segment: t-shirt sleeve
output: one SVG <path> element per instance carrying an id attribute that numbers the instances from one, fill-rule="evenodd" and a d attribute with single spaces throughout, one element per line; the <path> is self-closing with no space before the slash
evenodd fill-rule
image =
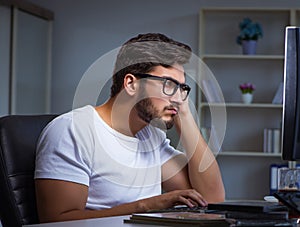
<path id="1" fill-rule="evenodd" d="M 86 149 L 82 145 L 78 143 L 76 136 L 78 136 L 74 131 L 74 126 L 71 118 L 63 117 L 59 117 L 48 124 L 40 136 L 37 146 L 36 160 L 35 179 L 42 178 L 62 180 L 83 184 L 89 186 L 89 178 L 90 174 L 89 162 L 86 157 L 87 153 Z"/>
<path id="2" fill-rule="evenodd" d="M 176 149 L 172 146 L 171 147 L 170 140 L 167 138 L 165 138 L 161 146 L 161 153 L 160 151 L 161 157 L 161 164 L 163 164 L 172 158 L 178 155 L 184 155 L 184 153 Z"/>

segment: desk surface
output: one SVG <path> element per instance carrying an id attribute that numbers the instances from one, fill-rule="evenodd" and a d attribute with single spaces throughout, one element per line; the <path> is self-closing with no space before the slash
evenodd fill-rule
<path id="1" fill-rule="evenodd" d="M 114 217 L 98 218 L 81 220 L 73 221 L 58 222 L 41 224 L 29 225 L 25 225 L 22 227 L 93 227 L 97 226 L 102 227 L 152 227 L 155 225 L 139 224 L 136 223 L 132 224 L 128 223 L 124 223 L 124 220 L 130 218 L 129 214 L 128 216 L 118 216 Z M 293 225 L 289 225 L 287 226 L 300 227 L 300 224 L 296 224 L 299 223 L 295 220 L 294 222 L 289 223 Z M 260 225 L 255 225 L 258 226 L 262 226 Z M 285 225 L 280 225 L 283 226 Z"/>
<path id="2" fill-rule="evenodd" d="M 42 224 L 28 225 L 24 225 L 24 227 L 74 227 L 93 227 L 97 226 L 106 227 L 140 227 L 153 227 L 153 225 L 137 224 L 124 223 L 124 219 L 129 219 L 130 216 L 115 216 L 117 217 L 98 218 L 82 220 L 72 221 L 61 222 L 49 223 Z"/>

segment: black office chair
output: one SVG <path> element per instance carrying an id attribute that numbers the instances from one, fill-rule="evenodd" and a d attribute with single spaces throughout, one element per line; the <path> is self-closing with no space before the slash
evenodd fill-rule
<path id="1" fill-rule="evenodd" d="M 34 177 L 36 144 L 39 136 L 44 127 L 53 119 L 57 116 L 55 115 L 37 115 L 29 116 L 12 115 L 0 118 L 0 219 L 4 227 L 20 227 L 26 224 L 33 224 L 38 223 L 38 218 L 36 205 L 35 192 Z"/>

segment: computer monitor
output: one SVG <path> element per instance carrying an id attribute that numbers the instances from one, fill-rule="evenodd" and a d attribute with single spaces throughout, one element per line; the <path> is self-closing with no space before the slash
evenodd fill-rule
<path id="1" fill-rule="evenodd" d="M 282 159 L 289 161 L 295 161 L 300 160 L 300 27 L 286 27 L 285 36 L 285 47 L 284 70 L 284 78 L 283 101 L 282 130 Z"/>

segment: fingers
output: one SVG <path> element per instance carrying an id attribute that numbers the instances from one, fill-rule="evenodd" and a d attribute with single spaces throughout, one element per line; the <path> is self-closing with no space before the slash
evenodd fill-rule
<path id="1" fill-rule="evenodd" d="M 179 191 L 180 195 L 179 201 L 183 203 L 190 207 L 199 206 L 207 206 L 208 204 L 206 200 L 204 199 L 202 195 L 195 190 L 193 189 L 189 189 L 191 190 L 185 190 Z"/>
<path id="2" fill-rule="evenodd" d="M 191 208 L 192 208 L 196 206 L 201 206 L 205 207 L 209 204 L 207 202 L 202 195 L 195 190 L 193 189 L 187 189 L 183 190 L 176 190 L 164 193 L 160 195 L 152 197 L 145 199 L 142 200 L 142 204 L 143 210 L 149 211 L 150 210 L 157 210 L 164 209 L 172 207 L 176 205 L 186 205 Z"/>

